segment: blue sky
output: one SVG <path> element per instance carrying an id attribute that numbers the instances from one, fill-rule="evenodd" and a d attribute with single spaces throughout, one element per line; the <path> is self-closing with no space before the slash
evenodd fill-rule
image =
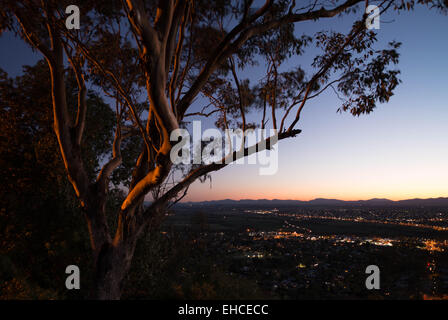
<path id="1" fill-rule="evenodd" d="M 336 113 L 339 101 L 331 91 L 309 102 L 304 110 L 299 128 L 304 132 L 296 138 L 280 142 L 279 147 L 279 171 L 273 176 L 259 176 L 257 165 L 240 165 L 230 166 L 214 174 L 211 189 L 209 183 L 194 183 L 185 201 L 193 201 L 232 198 L 236 199 L 247 198 L 310 199 L 318 197 L 349 199 L 367 199 L 377 197 L 395 199 L 448 196 L 448 35 L 448 19 L 444 15 L 419 7 L 416 11 L 399 14 L 393 13 L 381 17 L 381 28 L 377 32 L 381 45 L 393 39 L 402 42 L 400 62 L 399 67 L 402 81 L 389 103 L 380 105 L 372 114 L 355 118 L 348 114 Z M 40 58 L 39 53 L 34 53 L 20 40 L 15 38 L 8 32 L 0 37 L 0 67 L 13 76 L 21 73 L 22 64 L 32 64 Z M 298 25 L 296 31 L 313 33 L 323 28 L 347 32 L 352 22 L 350 15 L 317 24 L 309 23 Z M 288 61 L 284 68 L 292 67 L 298 64 L 306 67 L 308 58 L 318 52 L 313 49 L 308 55 Z M 263 65 L 249 73 L 250 80 L 258 78 Z"/>
<path id="2" fill-rule="evenodd" d="M 331 91 L 307 104 L 298 127 L 304 131 L 295 139 L 282 141 L 279 145 L 279 169 L 277 174 L 272 176 L 259 176 L 257 165 L 231 166 L 213 175 L 212 185 L 196 183 L 191 189 L 189 199 L 193 201 L 204 199 L 249 198 L 311 199 L 318 197 L 349 199 L 367 199 L 377 197 L 395 199 L 448 196 L 448 54 L 448 20 L 446 16 L 420 7 L 412 13 L 390 14 L 382 17 L 381 29 L 377 31 L 379 42 L 383 44 L 393 40 L 402 42 L 399 67 L 402 81 L 389 103 L 380 105 L 373 113 L 356 118 L 348 114 L 336 113 L 339 101 Z M 352 21 L 348 16 L 323 23 L 325 29 L 341 31 L 348 31 Z M 310 24 L 296 28 L 298 32 L 302 30 L 314 32 L 320 29 Z M 289 61 L 287 65 L 304 64 L 301 59 Z"/>

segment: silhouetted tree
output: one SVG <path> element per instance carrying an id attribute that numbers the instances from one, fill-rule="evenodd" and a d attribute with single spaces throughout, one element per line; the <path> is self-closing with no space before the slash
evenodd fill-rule
<path id="1" fill-rule="evenodd" d="M 170 159 L 170 153 L 173 146 L 169 135 L 193 116 L 215 117 L 217 128 L 238 127 L 245 131 L 256 126 L 247 116 L 249 108 L 258 108 L 264 113 L 259 127 L 277 129 L 278 141 L 295 136 L 301 132 L 297 127 L 303 109 L 307 102 L 329 88 L 339 91 L 342 100 L 340 110 L 357 115 L 371 112 L 378 102 L 388 101 L 399 82 L 398 71 L 390 68 L 398 62 L 398 43 L 394 42 L 386 50 L 373 49 L 376 39 L 374 30 L 366 30 L 364 8 L 368 1 L 354 0 L 328 1 L 323 4 L 316 1 L 267 0 L 257 9 L 253 1 L 166 0 L 156 1 L 127 0 L 119 1 L 77 1 L 82 17 L 80 30 L 68 30 L 65 25 L 65 8 L 74 1 L 1 0 L 1 29 L 13 30 L 45 57 L 50 70 L 54 129 L 67 175 L 85 213 L 96 269 L 96 297 L 102 299 L 120 299 L 122 281 L 129 270 L 137 241 L 147 227 L 160 221 L 168 205 L 183 196 L 191 183 L 227 165 L 225 161 L 182 167 L 180 178 Z M 114 102 L 116 124 L 111 156 L 94 179 L 90 174 L 83 154 L 89 138 L 84 134 L 89 123 L 98 124 L 104 120 L 88 116 L 87 83 L 101 91 Z M 123 171 L 119 176 L 128 184 L 128 194 L 117 212 L 117 229 L 111 234 L 106 206 L 111 178 L 127 156 L 121 146 L 129 137 L 139 137 L 132 151 L 138 150 L 138 155 L 126 161 L 135 163 L 131 178 Z M 359 15 L 347 34 L 328 31 L 319 32 L 314 38 L 309 35 L 296 36 L 295 25 L 309 21 L 319 24 L 323 20 L 343 15 L 349 12 Z M 308 46 L 317 46 L 321 51 L 314 59 L 310 74 L 299 66 L 284 73 L 279 67 L 289 58 L 301 55 Z M 443 1 L 401 1 L 385 0 L 377 2 L 381 11 L 411 9 L 415 2 L 447 8 Z M 255 86 L 250 85 L 249 80 L 240 78 L 244 71 L 257 64 L 266 65 L 266 76 Z M 78 85 L 76 113 L 72 115 L 67 88 L 67 66 L 72 71 Z M 254 148 L 244 147 L 242 154 L 235 151 L 226 156 L 234 160 L 262 150 L 275 142 L 269 137 Z M 193 110 L 198 97 L 210 100 L 199 112 Z M 149 207 L 143 207 L 145 195 L 151 192 L 156 197 Z"/>
<path id="2" fill-rule="evenodd" d="M 50 75 L 46 61 L 39 61 L 34 67 L 26 66 L 22 75 L 11 80 L 0 68 L 0 173 L 2 177 L 0 188 L 0 279 L 0 297 L 29 298 L 49 298 L 62 297 L 64 278 L 63 271 L 68 264 L 77 264 L 85 270 L 89 265 L 86 253 L 89 244 L 86 240 L 88 236 L 86 228 L 72 228 L 77 224 L 82 223 L 82 211 L 72 187 L 65 177 L 64 163 L 60 157 L 58 143 L 53 131 L 53 115 L 49 105 L 51 105 Z M 99 117 L 103 119 L 100 123 L 88 123 L 86 130 L 86 142 L 83 146 L 83 157 L 89 177 L 94 177 L 100 165 L 100 160 L 110 152 L 111 140 L 115 123 L 114 112 L 93 92 L 89 92 L 86 101 L 89 107 L 87 113 L 88 117 Z M 72 77 L 67 82 L 68 101 L 74 106 L 77 100 L 76 83 Z M 115 200 L 115 196 L 111 195 L 110 201 Z"/>

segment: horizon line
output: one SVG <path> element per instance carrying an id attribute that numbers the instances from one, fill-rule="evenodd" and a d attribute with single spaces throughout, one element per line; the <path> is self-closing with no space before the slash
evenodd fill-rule
<path id="1" fill-rule="evenodd" d="M 327 198 L 319 197 L 308 200 L 292 199 L 285 199 L 272 198 L 270 199 L 266 198 L 262 198 L 254 199 L 248 198 L 234 199 L 230 198 L 218 199 L 208 200 L 190 201 L 192 200 L 186 201 L 180 201 L 180 203 L 198 203 L 202 202 L 225 201 L 243 201 L 247 200 L 252 201 L 258 201 L 262 200 L 269 201 L 293 201 L 308 202 L 316 200 L 333 200 L 347 202 L 372 201 L 370 200 L 382 200 L 394 202 L 413 200 L 430 200 L 447 199 L 448 201 L 448 196 L 443 197 L 442 195 L 438 197 L 422 198 L 406 198 L 397 200 L 393 200 L 386 198 L 373 198 L 365 199 L 349 200 L 345 200 L 334 198 Z"/>

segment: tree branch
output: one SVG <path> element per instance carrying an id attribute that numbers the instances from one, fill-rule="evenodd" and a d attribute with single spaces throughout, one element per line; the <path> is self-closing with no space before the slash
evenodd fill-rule
<path id="1" fill-rule="evenodd" d="M 202 70 L 188 91 L 179 102 L 178 107 L 179 113 L 178 117 L 182 118 L 184 114 L 194 99 L 208 80 L 210 76 L 218 67 L 221 63 L 240 48 L 247 40 L 256 35 L 261 34 L 275 28 L 288 23 L 298 22 L 310 20 L 316 20 L 320 18 L 330 18 L 344 11 L 348 8 L 364 0 L 348 0 L 336 8 L 328 10 L 323 8 L 317 10 L 299 14 L 288 14 L 278 19 L 269 21 L 262 24 L 257 24 L 249 25 L 266 13 L 271 5 L 271 1 L 266 1 L 265 5 L 246 22 L 242 22 L 229 32 L 222 42 L 218 45 Z M 239 37 L 232 42 L 237 35 Z"/>
<path id="2" fill-rule="evenodd" d="M 271 136 L 259 142 L 255 146 L 248 147 L 241 151 L 235 151 L 221 159 L 220 163 L 216 162 L 207 165 L 203 165 L 193 170 L 181 181 L 169 190 L 142 213 L 147 221 L 155 211 L 156 212 L 155 208 L 166 203 L 177 196 L 177 194 L 189 186 L 200 177 L 212 172 L 219 170 L 227 166 L 229 162 L 225 161 L 230 157 L 235 161 L 249 155 L 269 149 L 279 141 L 287 138 L 294 137 L 302 132 L 300 129 L 295 129 L 287 132 L 279 133 L 276 140 L 272 141 Z"/>

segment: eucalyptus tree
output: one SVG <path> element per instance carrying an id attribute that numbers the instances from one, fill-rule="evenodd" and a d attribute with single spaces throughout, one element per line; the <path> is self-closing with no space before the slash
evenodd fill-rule
<path id="1" fill-rule="evenodd" d="M 339 110 L 358 115 L 373 111 L 378 102 L 388 101 L 399 83 L 399 71 L 393 68 L 398 62 L 399 42 L 391 42 L 387 48 L 376 48 L 376 32 L 366 27 L 368 1 L 356 0 L 306 1 L 284 0 L 275 1 L 175 0 L 146 1 L 138 0 L 107 1 L 25 0 L 18 1 L 0 0 L 1 7 L 0 24 L 2 30 L 14 32 L 45 58 L 51 73 L 51 88 L 54 129 L 67 176 L 83 208 L 89 231 L 95 269 L 95 297 L 101 299 L 119 299 L 124 278 L 130 267 L 137 240 L 149 226 L 159 223 L 165 214 L 167 206 L 179 200 L 193 182 L 225 167 L 229 163 L 222 161 L 189 165 L 173 165 L 170 154 L 175 142 L 170 140 L 171 133 L 195 117 L 214 118 L 217 129 L 238 128 L 244 132 L 256 127 L 276 129 L 276 140 L 266 137 L 254 147 L 242 143 L 239 150 L 229 150 L 233 160 L 273 147 L 274 142 L 298 136 L 301 113 L 309 100 L 318 98 L 324 91 L 334 89 L 341 100 Z M 87 117 L 86 91 L 88 87 L 96 89 L 107 98 L 116 117 L 111 155 L 95 178 L 89 176 L 82 156 L 86 123 L 99 122 L 103 119 Z M 113 176 L 121 178 L 128 194 L 117 212 L 106 212 L 110 181 Z M 446 9 L 444 1 L 405 1 L 383 0 L 374 3 L 382 14 L 388 10 L 410 10 L 414 2 Z M 76 79 L 78 97 L 75 112 L 69 112 L 66 81 L 70 73 Z M 346 33 L 325 30 L 325 21 L 343 16 L 353 20 Z M 70 29 L 66 27 L 68 5 L 76 5 L 80 10 L 80 29 Z M 264 67 L 266 74 L 253 85 L 244 76 L 256 65 Z M 323 30 L 315 34 L 300 34 L 301 24 L 311 22 Z M 301 57 L 310 47 L 316 53 L 311 66 L 300 66 Z M 133 142 L 132 152 L 123 155 L 122 144 L 129 139 Z M 263 118 L 256 124 L 248 114 L 255 109 Z M 134 163 L 132 173 L 123 169 L 123 160 Z M 294 61 L 295 67 L 283 72 L 282 67 L 286 61 Z M 112 214 L 116 216 L 115 231 L 107 223 Z M 148 194 L 154 195 L 151 204 L 145 207 L 144 200 Z"/>

